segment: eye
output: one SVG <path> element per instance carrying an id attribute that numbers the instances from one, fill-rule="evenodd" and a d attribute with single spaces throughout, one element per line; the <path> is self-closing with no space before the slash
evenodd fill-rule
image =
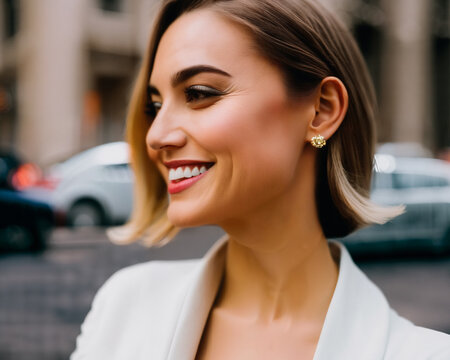
<path id="1" fill-rule="evenodd" d="M 144 111 L 146 114 L 152 117 L 155 117 L 162 106 L 162 103 L 157 101 L 151 101 L 151 98 L 147 103 Z"/>
<path id="2" fill-rule="evenodd" d="M 162 103 L 160 102 L 154 101 L 156 102 L 152 102 L 151 105 L 153 108 L 155 113 L 156 113 L 161 109 L 162 105 Z"/>
<path id="3" fill-rule="evenodd" d="M 195 103 L 202 102 L 209 99 L 224 95 L 222 91 L 206 86 L 202 85 L 194 85 L 185 89 L 184 94 L 185 92 L 186 103 Z"/>

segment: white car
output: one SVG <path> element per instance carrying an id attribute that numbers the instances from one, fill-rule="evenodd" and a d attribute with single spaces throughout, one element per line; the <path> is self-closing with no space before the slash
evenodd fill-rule
<path id="1" fill-rule="evenodd" d="M 125 142 L 115 142 L 98 146 L 82 152 L 66 160 L 51 167 L 43 182 L 40 186 L 28 190 L 28 195 L 37 198 L 46 198 L 56 209 L 65 213 L 69 225 L 76 226 L 92 226 L 117 224 L 125 222 L 128 218 L 132 208 L 133 174 L 129 164 L 129 147 Z"/>
<path id="2" fill-rule="evenodd" d="M 383 205 L 405 205 L 406 212 L 383 225 L 374 225 L 358 231 L 341 240 L 355 253 L 367 253 L 406 251 L 416 252 L 425 250 L 437 253 L 450 251 L 450 164 L 444 161 L 428 158 L 405 158 L 384 154 L 377 154 L 375 171 L 373 180 L 371 197 L 374 202 Z"/>

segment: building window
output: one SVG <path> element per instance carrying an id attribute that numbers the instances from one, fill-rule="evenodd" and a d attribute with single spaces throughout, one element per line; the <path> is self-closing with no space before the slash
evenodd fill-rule
<path id="1" fill-rule="evenodd" d="M 4 34 L 6 39 L 14 37 L 18 30 L 18 0 L 3 0 L 4 18 Z"/>
<path id="2" fill-rule="evenodd" d="M 122 10 L 123 0 L 98 0 L 100 8 L 105 11 L 119 12 Z"/>

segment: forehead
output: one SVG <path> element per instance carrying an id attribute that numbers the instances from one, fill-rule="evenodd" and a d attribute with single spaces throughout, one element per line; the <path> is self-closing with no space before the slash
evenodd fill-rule
<path id="1" fill-rule="evenodd" d="M 228 69 L 232 71 L 233 67 L 242 66 L 243 62 L 257 60 L 261 58 L 255 50 L 254 43 L 247 31 L 241 26 L 226 18 L 213 10 L 201 9 L 184 14 L 172 23 L 162 37 L 157 50 L 150 83 L 161 81 L 162 72 L 176 72 L 184 68 L 200 64 L 206 64 Z"/>

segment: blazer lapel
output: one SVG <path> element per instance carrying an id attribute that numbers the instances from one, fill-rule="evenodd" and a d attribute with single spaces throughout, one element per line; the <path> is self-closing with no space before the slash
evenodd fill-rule
<path id="1" fill-rule="evenodd" d="M 196 274 L 188 292 L 180 313 L 168 355 L 168 360 L 190 359 L 194 359 L 200 342 L 203 331 L 222 279 L 224 269 L 227 234 L 220 238 L 208 252 L 196 270 Z"/>
<path id="2" fill-rule="evenodd" d="M 338 280 L 325 320 L 313 360 L 345 359 L 376 360 L 384 358 L 390 327 L 390 306 L 382 293 L 353 262 L 345 247 L 340 243 L 331 241 L 330 246 L 333 256 L 339 264 L 339 273 Z M 201 337 L 223 276 L 225 260 L 227 235 L 224 235 L 211 249 L 204 258 L 197 269 L 179 314 L 167 359 L 174 360 L 195 358 Z"/>
<path id="3" fill-rule="evenodd" d="M 335 242 L 329 242 L 334 258 L 340 258 L 340 266 L 338 280 L 326 317 L 313 360 L 346 359 L 373 360 L 383 359 L 386 350 L 390 326 L 390 308 L 387 301 L 382 293 L 353 262 L 348 252 L 342 244 Z"/>

